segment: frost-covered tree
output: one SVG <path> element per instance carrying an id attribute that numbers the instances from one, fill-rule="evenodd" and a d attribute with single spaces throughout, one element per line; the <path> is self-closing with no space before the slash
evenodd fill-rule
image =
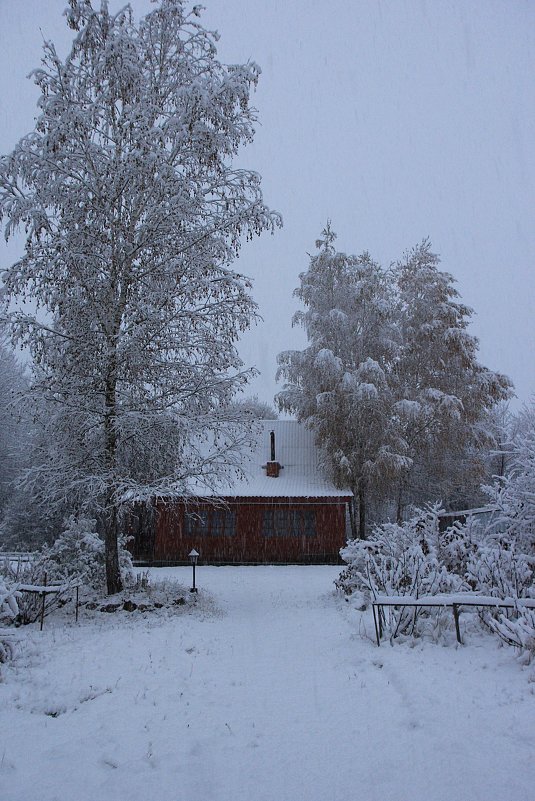
<path id="1" fill-rule="evenodd" d="M 404 472 L 399 481 L 397 503 L 399 520 L 404 503 L 411 502 L 419 503 L 437 497 L 465 505 L 484 477 L 484 463 L 489 450 L 497 445 L 492 432 L 495 427 L 490 415 L 495 406 L 509 397 L 511 384 L 506 377 L 484 367 L 478 360 L 478 340 L 467 331 L 473 310 L 461 302 L 452 275 L 439 269 L 440 259 L 432 250 L 428 240 L 424 240 L 393 267 L 393 273 L 398 301 L 397 316 L 402 345 L 394 368 L 397 400 L 394 408 L 397 428 L 412 462 L 410 469 Z"/>
<path id="2" fill-rule="evenodd" d="M 236 412 L 243 414 L 245 418 L 253 420 L 269 419 L 273 420 L 278 418 L 278 414 L 275 408 L 270 404 L 259 399 L 255 393 L 252 397 L 236 399 L 231 405 Z"/>
<path id="3" fill-rule="evenodd" d="M 390 377 L 398 346 L 393 311 L 393 296 L 384 273 L 367 252 L 357 257 L 338 252 L 334 248 L 335 235 L 328 224 L 317 244 L 319 253 L 311 258 L 308 270 L 300 275 L 301 286 L 294 293 L 307 308 L 294 314 L 293 324 L 302 325 L 310 343 L 304 351 L 287 351 L 278 356 L 278 378 L 285 379 L 284 389 L 276 396 L 281 409 L 291 412 L 313 429 L 325 455 L 327 469 L 339 485 L 349 486 L 354 493 L 358 518 L 352 517 L 353 536 L 365 536 L 366 514 L 369 496 L 377 496 L 379 486 L 405 466 L 405 457 L 399 450 L 390 423 L 393 398 Z"/>
<path id="4" fill-rule="evenodd" d="M 105 533 L 108 592 L 121 589 L 117 550 L 117 536 L 121 508 L 127 499 L 186 490 L 191 476 L 208 483 L 231 461 L 232 446 L 240 439 L 227 408 L 235 391 L 249 380 L 234 346 L 255 312 L 248 281 L 230 267 L 242 240 L 275 228 L 281 221 L 263 202 L 258 174 L 232 166 L 237 150 L 253 138 L 256 113 L 248 100 L 260 73 L 256 64 L 225 66 L 216 59 L 215 36 L 199 24 L 200 5 L 188 12 L 182 0 L 162 0 L 136 25 L 129 5 L 113 15 L 104 0 L 98 12 L 88 0 L 71 0 L 66 20 L 76 34 L 69 55 L 62 61 L 52 43 L 45 43 L 42 67 L 32 74 L 41 92 L 37 125 L 0 164 L 0 207 L 8 238 L 18 226 L 27 233 L 25 254 L 5 272 L 6 300 L 34 300 L 37 314 L 11 313 L 12 336 L 29 348 L 35 363 L 33 392 L 46 436 L 37 468 L 43 495 L 99 515 Z"/>
<path id="5" fill-rule="evenodd" d="M 29 379 L 28 371 L 18 360 L 6 337 L 0 336 L 0 548 L 9 549 L 27 548 L 42 544 L 48 538 L 55 537 L 57 524 L 61 522 L 61 514 L 57 515 L 47 506 L 39 508 L 35 495 L 35 487 L 26 482 L 34 457 L 34 450 L 37 444 L 42 445 L 45 434 L 34 421 L 31 407 L 28 403 Z"/>
<path id="6" fill-rule="evenodd" d="M 489 424 L 492 435 L 496 444 L 489 454 L 487 461 L 486 470 L 488 476 L 499 477 L 504 476 L 508 470 L 510 462 L 510 455 L 513 439 L 519 431 L 518 426 L 519 422 L 519 418 L 511 411 L 507 402 L 503 402 L 496 405 L 489 413 Z"/>
<path id="7" fill-rule="evenodd" d="M 477 360 L 478 340 L 466 331 L 472 311 L 459 301 L 452 276 L 438 269 L 439 260 L 426 240 L 386 272 L 365 253 L 358 258 L 334 251 L 334 235 L 329 225 L 318 242 L 319 253 L 311 258 L 309 270 L 301 275 L 301 287 L 294 292 L 307 308 L 294 316 L 294 323 L 304 326 L 310 343 L 304 351 L 289 351 L 279 355 L 278 377 L 286 382 L 277 399 L 282 409 L 292 412 L 314 429 L 326 455 L 326 464 L 337 484 L 350 486 L 354 493 L 360 522 L 353 521 L 353 535 L 365 536 L 366 510 L 373 506 L 393 509 L 400 524 L 407 504 L 437 500 L 463 502 L 483 478 L 484 451 L 495 445 L 489 413 L 495 405 L 508 397 L 511 388 L 508 379 L 483 367 Z"/>
<path id="8" fill-rule="evenodd" d="M 23 369 L 16 359 L 8 343 L 0 335 L 0 547 L 7 542 L 8 536 L 6 518 L 17 504 L 20 497 L 20 485 L 23 471 L 27 464 L 27 456 L 31 440 L 30 431 L 30 422 L 19 402 L 22 393 L 26 390 L 28 381 Z"/>
<path id="9" fill-rule="evenodd" d="M 518 429 L 508 449 L 508 470 L 504 476 L 498 476 L 492 486 L 486 488 L 487 495 L 498 510 L 491 526 L 498 532 L 499 537 L 504 530 L 519 549 L 534 556 L 535 552 L 535 403 L 518 414 L 516 425 Z"/>

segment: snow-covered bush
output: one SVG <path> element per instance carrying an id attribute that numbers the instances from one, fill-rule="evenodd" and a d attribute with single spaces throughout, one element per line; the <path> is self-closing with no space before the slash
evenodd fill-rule
<path id="1" fill-rule="evenodd" d="M 0 624 L 4 622 L 10 622 L 18 615 L 19 611 L 18 601 L 21 595 L 17 590 L 17 585 L 0 576 Z M 13 649 L 12 640 L 9 634 L 0 628 L 0 664 L 7 661 L 13 656 Z"/>
<path id="2" fill-rule="evenodd" d="M 490 520 L 483 516 L 469 517 L 464 523 L 456 522 L 445 531 L 438 531 L 438 504 L 400 526 L 389 524 L 376 527 L 368 541 L 350 541 L 340 554 L 349 565 L 335 584 L 348 594 L 359 590 L 368 599 L 380 595 L 429 595 L 446 592 L 471 591 L 479 595 L 514 599 L 535 598 L 535 405 L 522 415 L 519 428 L 508 450 L 508 473 L 495 479 L 493 486 L 483 488 L 492 503 L 493 512 Z M 520 650 L 522 659 L 530 661 L 535 654 L 535 612 L 514 608 L 505 610 L 481 608 L 478 618 L 504 642 L 513 645 Z M 407 631 L 418 633 L 421 629 L 416 619 L 427 619 L 436 613 L 395 612 L 390 618 L 393 633 Z"/>
<path id="3" fill-rule="evenodd" d="M 472 517 L 464 523 L 457 522 L 441 533 L 438 524 L 439 505 L 434 505 L 401 525 L 389 523 L 375 528 L 369 540 L 350 540 L 340 554 L 348 565 L 334 584 L 347 595 L 359 591 L 367 602 L 379 595 L 409 595 L 415 597 L 455 592 L 472 591 L 476 594 L 501 598 L 535 598 L 535 552 L 524 553 L 519 548 L 519 543 L 527 544 L 526 538 L 518 538 L 518 529 L 505 530 L 496 526 L 495 519 L 485 526 Z M 481 609 L 479 619 L 506 643 L 514 645 L 521 650 L 522 658 L 529 660 L 535 655 L 535 614 L 529 610 L 522 614 L 517 610 Z M 388 611 L 388 619 L 385 623 L 393 635 L 404 633 L 422 634 L 432 621 L 435 635 L 441 617 L 451 624 L 451 614 L 445 617 L 440 609 L 400 609 Z"/>
<path id="4" fill-rule="evenodd" d="M 478 544 L 476 549 L 469 557 L 466 567 L 466 577 L 472 589 L 481 594 L 504 598 L 535 597 L 535 557 L 517 551 L 513 543 L 502 542 L 498 544 L 489 544 L 484 540 Z"/>
<path id="5" fill-rule="evenodd" d="M 41 561 L 43 568 L 48 570 L 49 575 L 55 580 L 67 579 L 79 576 L 83 578 L 84 583 L 94 588 L 101 588 L 104 578 L 105 567 L 104 548 L 104 543 L 95 530 L 95 520 L 70 516 L 66 522 L 65 529 L 55 541 L 51 547 L 43 549 Z"/>
<path id="6" fill-rule="evenodd" d="M 465 523 L 456 521 L 444 531 L 439 533 L 437 550 L 439 559 L 449 572 L 465 577 L 470 563 L 473 559 L 478 550 L 479 543 L 482 537 L 482 530 L 480 525 L 474 517 L 468 517 Z"/>
<path id="7" fill-rule="evenodd" d="M 17 590 L 17 586 L 0 575 L 0 620 L 10 619 L 15 618 L 18 613 L 18 600 L 21 594 Z"/>
<path id="8" fill-rule="evenodd" d="M 64 530 L 50 547 L 44 546 L 30 561 L 14 563 L 6 560 L 0 570 L 0 574 L 8 584 L 41 586 L 46 583 L 59 583 L 66 588 L 63 593 L 56 593 L 47 597 L 45 615 L 72 596 L 72 587 L 79 579 L 85 587 L 101 592 L 105 591 L 106 581 L 105 556 L 104 542 L 96 532 L 96 521 L 87 518 L 71 516 L 66 521 Z M 18 599 L 18 607 L 17 622 L 25 624 L 36 621 L 41 613 L 42 601 L 40 594 L 22 593 Z M 126 537 L 119 537 L 119 562 L 123 581 L 127 584 L 134 580 L 134 573 L 130 554 L 126 547 Z"/>
<path id="9" fill-rule="evenodd" d="M 526 430 L 520 432 L 514 439 L 509 457 L 512 461 L 508 475 L 498 478 L 493 485 L 484 489 L 497 511 L 489 531 L 499 537 L 501 532 L 506 531 L 508 539 L 514 542 L 518 549 L 527 553 L 535 553 L 535 405 L 524 413 L 523 422 Z"/>
<path id="10" fill-rule="evenodd" d="M 105 562 L 105 550 L 104 543 L 96 531 L 96 521 L 88 518 L 71 516 L 66 522 L 64 530 L 50 548 L 44 548 L 42 552 L 41 567 L 49 572 L 55 580 L 63 580 L 68 581 L 79 576 L 85 585 L 97 590 L 103 589 L 106 581 Z M 133 578 L 133 570 L 131 556 L 126 547 L 126 538 L 119 538 L 119 562 L 123 581 L 128 582 Z"/>
<path id="11" fill-rule="evenodd" d="M 502 641 L 519 649 L 521 661 L 525 664 L 530 664 L 535 657 L 535 611 L 531 610 L 526 610 L 515 619 L 510 619 L 506 614 L 500 614 L 497 618 L 489 617 L 486 621 L 487 625 L 499 636 Z"/>
<path id="12" fill-rule="evenodd" d="M 25 586 L 41 587 L 45 582 L 50 583 L 57 580 L 59 575 L 47 561 L 41 551 L 31 561 L 16 563 L 6 560 L 3 565 L 1 570 L 4 580 L 7 584 L 16 587 Z M 17 601 L 18 612 L 11 622 L 25 625 L 34 622 L 39 619 L 42 609 L 42 596 L 38 593 L 20 592 Z M 47 596 L 45 607 L 45 615 L 65 601 L 64 593 L 55 593 Z"/>
<path id="13" fill-rule="evenodd" d="M 369 540 L 351 540 L 341 552 L 341 556 L 348 565 L 336 582 L 336 586 L 347 594 L 360 591 L 366 601 L 381 595 L 418 597 L 468 589 L 464 579 L 455 573 L 449 571 L 440 557 L 440 549 L 438 520 L 439 504 L 427 510 L 419 511 L 414 517 L 400 525 L 389 523 L 375 527 Z M 438 621 L 444 617 L 440 609 L 392 609 L 389 615 L 389 624 L 392 634 L 411 633 L 422 633 L 424 629 L 432 629 L 436 635 Z"/>
<path id="14" fill-rule="evenodd" d="M 514 542 L 508 541 L 507 535 L 503 534 L 499 543 L 495 543 L 492 537 L 483 540 L 469 561 L 467 567 L 467 578 L 476 593 L 503 598 L 535 598 L 535 556 L 518 552 Z M 528 610 L 520 613 L 516 610 L 482 609 L 480 613 L 480 620 L 505 643 L 519 648 L 521 660 L 528 664 L 535 655 L 535 612 Z"/>
<path id="15" fill-rule="evenodd" d="M 359 590 L 369 597 L 380 595 L 410 595 L 416 597 L 459 589 L 460 582 L 450 573 L 440 559 L 438 519 L 439 507 L 435 506 L 427 510 L 419 510 L 416 515 L 401 525 L 388 523 L 375 527 L 369 540 L 350 540 L 340 554 L 349 566 L 335 584 L 347 594 Z"/>
<path id="16" fill-rule="evenodd" d="M 518 428 L 508 455 L 510 466 L 506 475 L 496 479 L 493 486 L 484 488 L 497 510 L 476 555 L 469 561 L 468 572 L 475 589 L 487 594 L 506 596 L 516 598 L 535 597 L 535 403 L 521 413 L 517 419 Z M 486 614 L 481 616 L 486 625 L 506 643 L 519 649 L 521 659 L 528 664 L 535 656 L 535 612 L 529 610 L 519 613 L 515 610 L 511 612 Z"/>

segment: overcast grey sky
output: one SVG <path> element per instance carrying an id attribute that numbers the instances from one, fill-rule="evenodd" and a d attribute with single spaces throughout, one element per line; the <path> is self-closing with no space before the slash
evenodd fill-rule
<path id="1" fill-rule="evenodd" d="M 385 266 L 427 235 L 442 259 L 442 268 L 456 276 L 462 297 L 476 312 L 471 331 L 480 338 L 480 359 L 487 367 L 509 374 L 523 403 L 535 392 L 535 0 L 331 0 L 205 0 L 204 26 L 220 31 L 219 53 L 222 62 L 258 61 L 263 71 L 255 100 L 260 122 L 255 143 L 243 152 L 242 162 L 262 174 L 265 200 L 284 215 L 284 230 L 244 246 L 237 268 L 255 279 L 254 294 L 264 321 L 245 336 L 240 349 L 246 363 L 256 365 L 263 373 L 251 388 L 269 402 L 277 388 L 274 378 L 278 351 L 304 346 L 304 335 L 289 325 L 297 303 L 291 294 L 327 219 L 331 218 L 339 249 L 356 254 L 366 249 Z M 0 153 L 8 152 L 19 138 L 33 128 L 37 92 L 26 76 L 39 62 L 43 37 L 53 39 L 64 54 L 72 36 L 62 16 L 65 0 L 0 0 Z M 2 265 L 16 256 L 21 240 L 0 251 Z M 149 0 L 132 0 L 137 17 L 151 8 Z M 110 0 L 112 11 L 123 4 Z"/>

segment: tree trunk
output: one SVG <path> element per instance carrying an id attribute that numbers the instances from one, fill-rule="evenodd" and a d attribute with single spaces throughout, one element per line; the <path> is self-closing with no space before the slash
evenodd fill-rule
<path id="1" fill-rule="evenodd" d="M 361 482 L 358 488 L 359 517 L 359 539 L 366 539 L 366 512 L 365 495 L 365 491 Z"/>
<path id="2" fill-rule="evenodd" d="M 400 482 L 398 490 L 397 504 L 396 511 L 396 522 L 398 526 L 401 526 L 403 521 L 403 487 L 401 482 Z"/>
<path id="3" fill-rule="evenodd" d="M 108 491 L 106 497 L 105 522 L 105 553 L 107 588 L 108 595 L 116 594 L 123 589 L 120 572 L 118 550 L 118 506 L 113 490 L 113 479 L 116 467 L 117 452 L 116 409 L 117 360 L 114 345 L 109 345 L 110 354 L 106 382 L 105 398 L 106 410 L 104 421 L 105 447 L 105 463 L 108 476 Z"/>
<path id="4" fill-rule="evenodd" d="M 108 510 L 105 519 L 105 558 L 106 570 L 107 594 L 112 595 L 121 592 L 123 588 L 119 564 L 117 520 L 117 511 L 116 506 L 112 505 Z"/>
<path id="5" fill-rule="evenodd" d="M 355 493 L 353 499 L 349 503 L 348 507 L 349 511 L 350 524 L 351 532 L 351 539 L 357 539 L 358 535 L 356 520 L 355 499 Z"/>

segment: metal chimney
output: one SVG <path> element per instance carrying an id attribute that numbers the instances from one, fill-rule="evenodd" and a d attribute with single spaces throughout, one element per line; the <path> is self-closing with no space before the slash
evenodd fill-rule
<path id="1" fill-rule="evenodd" d="M 276 459 L 275 440 L 275 432 L 271 430 L 270 435 L 270 459 L 265 466 L 267 476 L 276 478 L 279 477 L 279 474 L 282 467 Z"/>

